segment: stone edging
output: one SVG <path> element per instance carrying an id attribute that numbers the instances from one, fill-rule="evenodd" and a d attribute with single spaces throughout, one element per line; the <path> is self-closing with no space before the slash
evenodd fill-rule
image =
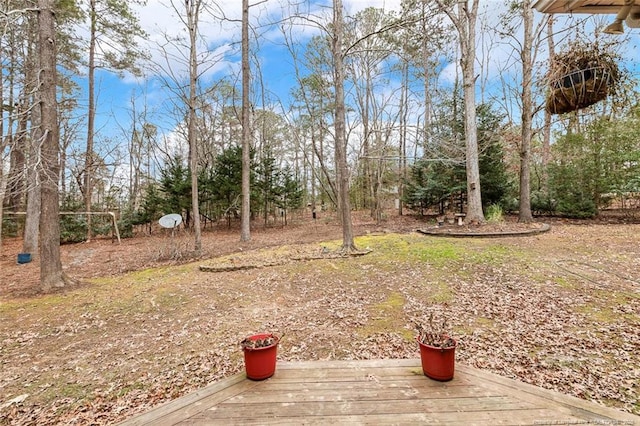
<path id="1" fill-rule="evenodd" d="M 466 238 L 468 237 L 487 238 L 493 238 L 517 236 L 528 236 L 535 235 L 549 231 L 551 228 L 550 224 L 542 223 L 542 227 L 535 229 L 530 229 L 519 231 L 489 232 L 444 232 L 433 229 L 434 230 L 426 229 L 418 229 L 417 232 L 425 235 L 441 237 Z"/>

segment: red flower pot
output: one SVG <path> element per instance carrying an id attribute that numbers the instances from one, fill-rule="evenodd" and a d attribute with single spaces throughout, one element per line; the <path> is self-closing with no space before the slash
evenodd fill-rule
<path id="1" fill-rule="evenodd" d="M 444 348 L 429 345 L 422 343 L 418 338 L 417 340 L 420 348 L 421 362 L 423 371 L 426 376 L 432 379 L 440 381 L 448 381 L 452 379 L 454 375 L 455 363 L 455 349 L 458 343 L 453 339 L 453 346 Z"/>
<path id="2" fill-rule="evenodd" d="M 275 372 L 276 364 L 277 346 L 279 342 L 279 338 L 273 334 L 267 333 L 263 333 L 247 337 L 244 342 L 253 342 L 267 338 L 273 338 L 274 342 L 268 346 L 258 347 L 253 347 L 243 344 L 244 359 L 247 378 L 254 380 L 263 380 L 272 376 Z"/>

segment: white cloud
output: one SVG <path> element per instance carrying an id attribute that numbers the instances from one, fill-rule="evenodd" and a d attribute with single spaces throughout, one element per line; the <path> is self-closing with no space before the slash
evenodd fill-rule
<path id="1" fill-rule="evenodd" d="M 353 15 L 360 11 L 370 7 L 383 9 L 389 11 L 397 11 L 401 10 L 401 0 L 344 0 L 343 3 L 346 10 L 349 15 Z"/>
<path id="2" fill-rule="evenodd" d="M 296 49 L 302 49 L 311 36 L 319 34 L 320 30 L 312 21 L 325 25 L 331 21 L 332 0 L 316 0 L 310 1 L 270 0 L 251 8 L 250 14 L 255 34 L 259 35 L 261 60 L 266 71 L 270 68 L 277 71 L 277 75 L 264 74 L 265 82 L 280 85 L 282 80 L 293 80 L 292 73 L 283 72 L 281 64 L 293 62 L 290 57 L 266 56 L 274 51 L 273 46 L 279 47 L 278 52 L 287 53 L 282 47 L 284 37 L 280 29 L 293 21 L 282 21 L 282 17 L 290 17 L 294 12 L 313 19 L 296 19 L 290 29 Z M 214 11 L 216 16 L 203 12 L 201 16 L 200 31 L 205 43 L 199 47 L 200 52 L 208 52 L 218 60 L 207 73 L 206 77 L 235 73 L 239 66 L 238 44 L 240 36 L 241 1 L 236 0 L 218 0 L 220 10 Z M 504 1 L 492 0 L 483 0 L 480 7 L 486 30 L 484 37 L 480 33 L 477 37 L 478 46 L 476 72 L 481 75 L 479 81 L 489 82 L 488 87 L 499 80 L 501 72 L 518 81 L 518 58 L 514 56 L 513 47 L 508 44 L 506 39 L 501 40 L 495 31 L 499 26 L 500 14 L 508 8 Z M 186 30 L 176 11 L 169 7 L 169 0 L 149 0 L 147 5 L 139 10 L 141 24 L 149 34 L 148 45 L 153 47 L 166 42 L 166 36 L 187 36 Z M 400 10 L 401 0 L 343 0 L 346 15 L 353 15 L 369 6 L 388 10 Z M 636 74 L 638 70 L 637 59 L 640 55 L 640 30 L 627 30 L 630 39 L 624 56 L 631 62 L 636 61 Z M 458 60 L 454 59 L 444 67 L 439 77 L 440 84 L 451 84 L 456 79 Z M 585 16 L 558 15 L 556 29 L 567 27 L 572 20 L 581 19 Z M 172 57 L 184 59 L 187 52 L 175 46 L 170 52 Z M 172 66 L 186 76 L 186 61 L 180 65 L 176 59 Z M 545 16 L 535 11 L 536 22 L 542 20 Z M 166 89 L 155 87 L 159 91 L 164 90 L 164 94 L 158 94 L 158 98 L 167 97 Z M 222 22 L 217 20 L 222 11 L 228 21 Z M 156 49 L 154 55 L 154 62 L 162 62 Z M 537 60 L 544 60 L 547 54 L 543 51 Z M 522 40 L 521 30 L 517 30 L 516 39 Z M 183 7 L 183 2 L 175 0 L 177 7 Z M 602 17 L 605 23 L 609 17 Z"/>

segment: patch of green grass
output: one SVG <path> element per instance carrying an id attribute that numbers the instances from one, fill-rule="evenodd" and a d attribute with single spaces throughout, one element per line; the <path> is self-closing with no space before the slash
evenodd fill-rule
<path id="1" fill-rule="evenodd" d="M 401 294 L 397 292 L 393 292 L 387 299 L 387 300 L 375 306 L 379 309 L 384 311 L 387 310 L 391 311 L 395 311 L 402 308 L 405 303 L 405 299 Z"/>
<path id="2" fill-rule="evenodd" d="M 594 304 L 588 304 L 574 308 L 574 312 L 580 313 L 584 315 L 592 321 L 601 324 L 609 324 L 623 321 L 626 322 L 636 322 L 640 321 L 640 315 L 637 314 L 616 312 L 613 306 L 602 305 L 601 307 Z"/>
<path id="3" fill-rule="evenodd" d="M 92 279 L 89 284 L 68 292 L 45 295 L 27 300 L 16 300 L 0 304 L 0 311 L 5 318 L 30 318 L 34 321 L 45 321 L 53 327 L 70 319 L 75 320 L 78 314 L 99 314 L 103 313 L 124 315 L 133 314 L 144 314 L 173 307 L 183 307 L 190 301 L 178 285 L 184 272 L 193 268 L 193 266 L 180 266 L 171 268 L 165 267 L 139 271 L 121 276 Z"/>
<path id="4" fill-rule="evenodd" d="M 624 304 L 628 303 L 632 300 L 640 300 L 640 293 L 634 292 L 621 291 L 612 293 L 609 291 L 599 291 L 598 294 L 602 297 L 611 302 L 617 304 Z"/>
<path id="5" fill-rule="evenodd" d="M 432 293 L 429 295 L 428 300 L 433 303 L 439 304 L 453 301 L 454 294 L 449 285 L 445 282 L 440 281 L 436 283 L 430 283 L 429 286 L 431 287 Z"/>
<path id="6" fill-rule="evenodd" d="M 366 279 L 368 271 L 360 267 L 358 261 L 353 259 L 347 259 L 340 258 L 336 259 L 329 259 L 315 260 L 311 262 L 304 262 L 300 265 L 303 268 L 296 271 L 300 274 L 312 274 L 316 276 L 323 276 L 329 278 L 335 277 L 344 282 L 354 282 Z M 286 265 L 287 270 L 291 270 L 291 265 Z"/>
<path id="7" fill-rule="evenodd" d="M 88 395 L 87 386 L 83 384 L 71 382 L 70 380 L 66 380 L 56 379 L 52 377 L 48 377 L 48 382 L 44 376 L 39 381 L 32 383 L 31 388 L 34 389 L 25 388 L 38 393 L 38 400 L 47 403 L 52 402 L 58 399 L 69 398 L 78 401 L 83 399 L 87 399 Z"/>
<path id="8" fill-rule="evenodd" d="M 152 280 L 158 280 L 166 276 L 174 271 L 173 269 L 166 267 L 161 267 L 157 268 L 150 268 L 137 271 L 127 274 L 125 278 L 133 283 L 137 283 Z M 106 282 L 114 282 L 114 279 L 107 279 Z"/>
<path id="9" fill-rule="evenodd" d="M 2 301 L 4 302 L 0 302 L 0 313 L 5 320 L 11 319 L 12 320 L 17 318 L 18 314 L 18 309 L 22 308 L 25 302 L 21 301 L 12 301 L 6 302 Z"/>
<path id="10" fill-rule="evenodd" d="M 565 289 L 570 290 L 574 290 L 578 287 L 576 283 L 564 277 L 555 277 L 554 280 L 559 286 Z"/>
<path id="11" fill-rule="evenodd" d="M 118 389 L 115 394 L 117 397 L 121 397 L 131 392 L 132 391 L 141 390 L 145 389 L 146 385 L 146 384 L 139 381 L 135 381 L 137 382 L 130 383 Z"/>
<path id="12" fill-rule="evenodd" d="M 406 301 L 403 295 L 397 292 L 392 292 L 387 299 L 380 303 L 371 306 L 369 310 L 372 320 L 366 325 L 358 330 L 361 336 L 367 336 L 378 333 L 392 332 L 399 333 L 405 338 L 409 340 L 413 339 L 413 331 L 404 328 L 405 323 L 404 306 Z"/>
<path id="13" fill-rule="evenodd" d="M 582 314 L 586 316 L 590 319 L 596 322 L 603 323 L 609 323 L 614 321 L 616 317 L 613 312 L 612 309 L 604 307 L 605 308 L 592 305 L 584 305 L 575 308 L 574 311 Z"/>
<path id="14" fill-rule="evenodd" d="M 357 238 L 356 243 L 359 248 L 369 248 L 374 251 L 370 256 L 377 261 L 402 261 L 410 263 L 423 262 L 438 266 L 444 265 L 453 261 L 458 261 L 464 257 L 464 249 L 448 240 L 436 238 L 430 238 L 422 236 L 391 234 L 373 235 Z"/>
<path id="15" fill-rule="evenodd" d="M 332 240 L 334 241 L 326 241 L 319 244 L 319 246 L 324 247 L 328 250 L 331 251 L 335 251 L 339 250 L 342 246 L 342 241 L 336 240 Z"/>
<path id="16" fill-rule="evenodd" d="M 614 292 L 601 290 L 595 292 L 593 301 L 582 305 L 574 307 L 573 311 L 586 317 L 586 319 L 594 324 L 602 325 L 626 323 L 635 323 L 640 322 L 640 314 L 632 310 L 627 310 L 623 313 L 619 308 L 622 306 L 628 305 L 640 297 L 638 294 L 627 292 Z"/>
<path id="17" fill-rule="evenodd" d="M 507 259 L 511 262 L 514 262 L 523 257 L 522 253 L 514 250 L 513 247 L 506 247 L 502 245 L 487 245 L 476 251 L 469 253 L 469 259 L 475 263 L 479 263 L 496 265 L 504 263 Z"/>
<path id="18" fill-rule="evenodd" d="M 0 303 L 0 312 L 5 319 L 20 319 L 23 323 L 25 319 L 34 317 L 47 319 L 51 318 L 58 319 L 68 312 L 70 304 L 76 307 L 85 303 L 95 297 L 85 289 L 80 289 L 65 293 L 47 294 L 29 299 L 19 300 L 15 300 Z"/>
<path id="19" fill-rule="evenodd" d="M 494 329 L 496 325 L 495 320 L 489 318 L 483 317 L 475 317 L 470 324 L 462 326 L 456 327 L 454 331 L 455 334 L 464 335 L 471 334 L 477 329 Z"/>

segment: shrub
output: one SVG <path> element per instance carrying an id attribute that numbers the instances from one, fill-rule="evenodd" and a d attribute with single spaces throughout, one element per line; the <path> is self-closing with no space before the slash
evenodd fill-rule
<path id="1" fill-rule="evenodd" d="M 3 216 L 2 225 L 2 235 L 8 237 L 16 237 L 18 234 L 18 220 L 15 216 L 9 217 Z"/>
<path id="2" fill-rule="evenodd" d="M 87 229 L 86 217 L 79 214 L 77 215 L 62 215 L 60 223 L 60 243 L 74 243 L 86 241 Z"/>
<path id="3" fill-rule="evenodd" d="M 531 209 L 534 214 L 551 215 L 555 214 L 557 207 L 557 203 L 549 194 L 542 191 L 536 191 L 532 193 L 531 200 Z"/>
<path id="4" fill-rule="evenodd" d="M 502 207 L 498 204 L 491 204 L 487 209 L 486 214 L 486 218 L 489 223 L 499 223 L 504 221 L 503 211 Z"/>

